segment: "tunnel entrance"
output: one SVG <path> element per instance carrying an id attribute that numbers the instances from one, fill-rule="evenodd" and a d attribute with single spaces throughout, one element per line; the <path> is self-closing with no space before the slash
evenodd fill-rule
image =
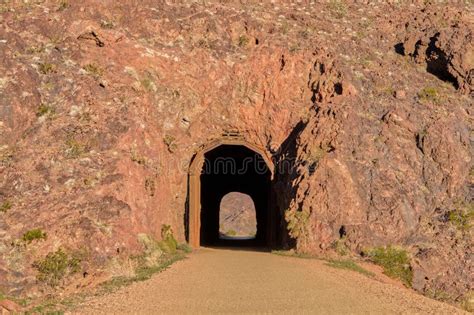
<path id="1" fill-rule="evenodd" d="M 198 247 L 202 245 L 209 246 L 261 246 L 270 247 L 274 245 L 278 222 L 277 213 L 272 210 L 273 198 L 271 189 L 273 165 L 271 161 L 266 155 L 265 151 L 254 145 L 239 139 L 220 139 L 210 144 L 197 153 L 191 163 L 189 178 L 189 191 L 187 225 L 187 238 L 191 246 Z M 223 237 L 220 221 L 222 199 L 230 193 L 236 193 L 248 196 L 253 203 L 256 227 L 253 237 Z"/>

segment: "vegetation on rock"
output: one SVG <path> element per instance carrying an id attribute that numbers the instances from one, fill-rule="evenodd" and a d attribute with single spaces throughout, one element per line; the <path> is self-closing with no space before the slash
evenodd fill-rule
<path id="1" fill-rule="evenodd" d="M 38 280 L 47 284 L 53 287 L 59 285 L 62 280 L 67 276 L 76 273 L 80 270 L 81 257 L 78 255 L 72 255 L 66 252 L 61 248 L 54 252 L 50 252 L 44 259 L 37 261 L 32 266 L 37 269 L 38 273 L 37 278 Z"/>
<path id="2" fill-rule="evenodd" d="M 457 203 L 455 210 L 449 212 L 448 216 L 449 222 L 461 230 L 466 231 L 470 230 L 472 228 L 474 220 L 474 202 L 468 203 Z"/>
<path id="3" fill-rule="evenodd" d="M 170 225 L 163 225 L 161 231 L 161 235 L 162 239 L 159 243 L 160 248 L 166 253 L 172 254 L 176 252 L 178 245 L 178 243 L 175 238 L 173 234 L 173 232 Z"/>
<path id="4" fill-rule="evenodd" d="M 12 203 L 8 200 L 4 201 L 4 202 L 0 204 L 0 213 L 4 213 L 11 209 L 12 207 Z"/>
<path id="5" fill-rule="evenodd" d="M 36 112 L 37 117 L 41 117 L 47 115 L 51 115 L 55 113 L 55 108 L 52 106 L 48 104 L 43 104 L 43 103 L 38 107 L 37 114 Z"/>
<path id="6" fill-rule="evenodd" d="M 403 249 L 392 246 L 385 247 L 376 247 L 368 250 L 366 253 L 369 259 L 373 262 L 383 267 L 384 273 L 390 277 L 398 279 L 402 281 L 407 287 L 411 287 L 413 277 L 413 273 L 411 268 L 409 255 L 407 251 Z"/>
<path id="7" fill-rule="evenodd" d="M 47 235 L 42 229 L 36 228 L 23 233 L 22 240 L 27 243 L 30 243 L 34 241 L 35 240 L 45 240 L 47 237 Z"/>
<path id="8" fill-rule="evenodd" d="M 287 210 L 285 213 L 285 219 L 288 224 L 287 228 L 291 237 L 299 239 L 303 241 L 305 236 L 308 231 L 307 231 L 310 214 L 309 210 Z"/>

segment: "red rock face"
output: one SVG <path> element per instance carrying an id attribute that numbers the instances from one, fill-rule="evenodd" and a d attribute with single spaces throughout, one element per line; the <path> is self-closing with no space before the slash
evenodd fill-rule
<path id="1" fill-rule="evenodd" d="M 60 248 L 87 253 L 81 267 L 90 277 L 103 278 L 114 274 L 111 265 L 141 251 L 136 235 L 143 233 L 159 238 L 162 224 L 170 224 L 180 242 L 184 240 L 188 166 L 198 148 L 229 130 L 238 130 L 246 140 L 265 148 L 273 156 L 276 167 L 273 188 L 277 209 L 290 223 L 281 222 L 281 245 L 294 243 L 285 231 L 289 224 L 299 250 L 324 254 L 342 237 L 355 255 L 367 247 L 391 244 L 407 247 L 412 256 L 415 288 L 422 292 L 446 291 L 454 300 L 473 288 L 472 229 L 460 229 L 450 219 L 450 214 L 473 203 L 472 155 L 472 8 L 461 5 L 443 5 L 347 4 L 269 3 L 208 1 L 204 4 L 166 4 L 153 1 L 127 2 L 87 0 L 59 7 L 55 0 L 39 4 L 9 2 L 0 6 L 0 205 L 5 211 L 0 212 L 0 289 L 11 294 L 41 294 L 31 263 Z M 26 231 L 40 227 L 48 237 L 24 246 L 14 246 Z M 406 56 L 399 55 L 394 47 L 401 43 Z"/>
<path id="2" fill-rule="evenodd" d="M 403 45 L 403 53 L 412 56 L 417 63 L 426 65 L 427 71 L 435 75 L 441 79 L 452 83 L 462 92 L 473 96 L 474 92 L 474 73 L 472 70 L 474 67 L 474 46 L 473 42 L 474 26 L 472 15 L 464 15 L 449 8 L 441 12 L 436 8 L 428 8 L 422 18 L 410 21 L 405 26 L 406 30 Z"/>
<path id="3" fill-rule="evenodd" d="M 254 203 L 251 197 L 248 195 L 236 192 L 231 192 L 223 197 L 220 204 L 219 221 L 220 234 L 229 237 L 237 236 L 254 237 L 256 233 L 257 224 L 256 219 L 256 211 Z"/>

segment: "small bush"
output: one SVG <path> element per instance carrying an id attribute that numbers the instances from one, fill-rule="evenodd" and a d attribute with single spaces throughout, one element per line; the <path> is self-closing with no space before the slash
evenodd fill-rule
<path id="1" fill-rule="evenodd" d="M 340 19 L 346 16 L 347 12 L 347 8 L 345 3 L 343 1 L 339 0 L 330 0 L 328 6 L 333 15 L 337 18 Z"/>
<path id="2" fill-rule="evenodd" d="M 0 203 L 0 212 L 4 213 L 11 209 L 12 207 L 12 203 L 9 201 L 8 200 L 4 201 L 1 205 Z"/>
<path id="3" fill-rule="evenodd" d="M 325 149 L 317 147 L 318 148 L 313 148 L 309 153 L 307 157 L 307 159 L 311 162 L 317 162 L 323 158 L 327 153 L 327 152 Z"/>
<path id="4" fill-rule="evenodd" d="M 103 74 L 104 70 L 97 65 L 93 63 L 92 63 L 84 66 L 83 69 L 89 74 L 95 77 L 101 77 Z"/>
<path id="5" fill-rule="evenodd" d="M 141 83 L 141 84 L 145 90 L 145 91 L 150 92 L 156 92 L 157 90 L 156 84 L 154 82 L 152 78 L 146 77 L 148 78 L 144 78 L 140 81 Z"/>
<path id="6" fill-rule="evenodd" d="M 51 105 L 45 104 L 41 104 L 38 108 L 36 115 L 37 117 L 41 117 L 47 115 L 51 115 L 55 113 L 55 109 Z"/>
<path id="7" fill-rule="evenodd" d="M 40 64 L 38 69 L 40 73 L 45 75 L 53 73 L 56 71 L 56 67 L 54 64 L 48 63 L 42 63 Z"/>
<path id="8" fill-rule="evenodd" d="M 100 285 L 107 292 L 111 292 L 115 291 L 119 288 L 130 284 L 137 281 L 141 281 L 149 279 L 151 276 L 164 270 L 175 262 L 185 258 L 185 253 L 191 252 L 191 248 L 186 244 L 177 245 L 176 241 L 172 235 L 172 231 L 170 225 L 162 225 L 162 233 L 163 241 L 157 242 L 151 237 L 145 234 L 138 234 L 138 241 L 144 246 L 145 250 L 144 255 L 135 256 L 133 259 L 137 264 L 135 268 L 135 275 L 131 277 L 127 277 L 123 276 L 114 278 Z M 174 252 L 168 251 L 174 247 L 175 246 Z M 162 252 L 162 247 L 167 250 Z M 159 252 L 159 255 L 153 255 Z"/>
<path id="9" fill-rule="evenodd" d="M 145 165 L 146 165 L 147 160 L 145 156 L 140 155 L 135 148 L 131 148 L 130 152 L 131 158 L 132 161 L 138 164 Z"/>
<path id="10" fill-rule="evenodd" d="M 470 290 L 464 295 L 462 299 L 461 306 L 468 312 L 474 312 L 474 290 Z"/>
<path id="11" fill-rule="evenodd" d="M 0 166 L 10 166 L 14 156 L 14 153 L 12 149 L 8 149 L 8 148 L 5 150 L 0 150 Z"/>
<path id="12" fill-rule="evenodd" d="M 107 20 L 102 20 L 101 23 L 101 28 L 106 29 L 113 29 L 115 27 L 115 23 L 113 21 Z"/>
<path id="13" fill-rule="evenodd" d="M 163 240 L 159 242 L 159 245 L 162 251 L 169 254 L 175 253 L 177 250 L 178 243 L 174 237 L 173 232 L 170 225 L 162 225 L 161 233 L 162 239 Z"/>
<path id="14" fill-rule="evenodd" d="M 58 285 L 66 276 L 76 273 L 80 270 L 80 266 L 81 258 L 73 255 L 69 255 L 61 249 L 59 249 L 55 252 L 50 252 L 43 260 L 37 261 L 33 265 L 38 271 L 37 279 L 53 287 Z"/>
<path id="15" fill-rule="evenodd" d="M 428 102 L 438 102 L 439 98 L 439 96 L 438 92 L 435 88 L 431 87 L 426 87 L 419 91 L 418 93 L 418 97 L 423 103 L 423 101 Z"/>
<path id="16" fill-rule="evenodd" d="M 84 154 L 87 150 L 87 146 L 80 142 L 72 138 L 66 140 L 66 147 L 65 154 L 67 158 L 77 158 Z"/>
<path id="17" fill-rule="evenodd" d="M 406 286 L 411 287 L 412 280 L 413 276 L 412 270 L 410 264 L 410 258 L 407 251 L 403 249 L 396 248 L 392 246 L 388 246 L 386 247 L 376 247 L 371 249 L 366 253 L 370 260 L 379 265 L 382 266 L 386 275 L 393 278 L 400 279 Z"/>
<path id="18" fill-rule="evenodd" d="M 310 215 L 309 211 L 301 210 L 302 211 L 292 210 L 287 210 L 285 213 L 285 219 L 288 223 L 287 227 L 289 231 L 289 235 L 293 238 L 298 238 L 306 235 Z"/>
<path id="19" fill-rule="evenodd" d="M 474 219 L 474 203 L 458 203 L 456 206 L 456 210 L 449 212 L 448 219 L 451 223 L 461 230 L 466 231 L 472 228 Z"/>
<path id="20" fill-rule="evenodd" d="M 69 1 L 67 0 L 59 0 L 58 11 L 62 11 L 68 8 L 69 6 Z"/>
<path id="21" fill-rule="evenodd" d="M 338 255 L 343 256 L 348 255 L 350 251 L 348 247 L 346 246 L 345 242 L 345 238 L 343 238 L 336 240 L 332 245 L 332 247 Z"/>
<path id="22" fill-rule="evenodd" d="M 244 47 L 248 45 L 249 41 L 250 41 L 248 37 L 244 35 L 241 35 L 239 38 L 238 42 L 238 46 L 240 47 Z"/>
<path id="23" fill-rule="evenodd" d="M 44 240 L 47 238 L 47 234 L 42 230 L 38 228 L 30 230 L 23 234 L 22 239 L 24 242 L 29 243 L 30 243 L 35 240 Z"/>
<path id="24" fill-rule="evenodd" d="M 340 269 L 352 270 L 370 277 L 374 276 L 374 274 L 373 273 L 368 271 L 357 264 L 354 261 L 350 260 L 329 260 L 327 264 L 328 266 Z"/>

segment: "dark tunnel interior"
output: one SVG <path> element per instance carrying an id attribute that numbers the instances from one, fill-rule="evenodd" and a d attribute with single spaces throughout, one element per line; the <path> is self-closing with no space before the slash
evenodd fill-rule
<path id="1" fill-rule="evenodd" d="M 201 219 L 200 244 L 206 246 L 270 246 L 273 226 L 270 213 L 271 173 L 263 158 L 256 152 L 242 145 L 222 145 L 206 153 L 202 172 L 200 177 L 201 183 Z M 235 240 L 223 239 L 219 237 L 219 218 L 220 204 L 223 197 L 230 192 L 238 192 L 249 195 L 253 200 L 255 207 L 257 226 L 255 238 L 244 240 Z"/>

